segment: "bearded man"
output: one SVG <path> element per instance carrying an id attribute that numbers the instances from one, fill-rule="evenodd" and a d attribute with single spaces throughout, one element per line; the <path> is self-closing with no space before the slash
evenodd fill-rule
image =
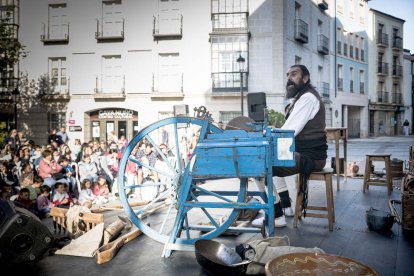
<path id="1" fill-rule="evenodd" d="M 294 212 L 291 207 L 291 202 L 286 182 L 284 177 L 300 173 L 304 183 L 299 189 L 304 193 L 304 201 L 301 207 L 306 208 L 307 200 L 307 179 L 312 172 L 322 170 L 326 164 L 327 152 L 328 148 L 325 127 L 325 110 L 324 105 L 319 94 L 310 83 L 310 75 L 308 69 L 303 65 L 292 65 L 287 73 L 286 96 L 290 101 L 285 110 L 285 116 L 286 120 L 281 129 L 294 130 L 295 140 L 295 151 L 296 165 L 293 167 L 273 167 L 273 185 L 278 194 L 280 199 L 275 205 L 275 227 L 281 227 L 286 226 L 285 216 L 293 216 Z M 263 224 L 263 218 L 258 218 L 251 223 L 255 226 L 259 226 Z"/>

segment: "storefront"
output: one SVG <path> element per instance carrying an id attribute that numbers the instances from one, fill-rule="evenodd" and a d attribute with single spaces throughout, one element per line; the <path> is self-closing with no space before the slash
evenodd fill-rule
<path id="1" fill-rule="evenodd" d="M 138 122 L 138 112 L 133 110 L 117 108 L 110 108 L 108 109 L 103 109 L 94 111 L 89 113 L 90 124 L 89 133 L 91 140 L 103 140 L 108 141 L 113 133 L 119 138 L 124 135 L 129 141 L 139 131 Z"/>

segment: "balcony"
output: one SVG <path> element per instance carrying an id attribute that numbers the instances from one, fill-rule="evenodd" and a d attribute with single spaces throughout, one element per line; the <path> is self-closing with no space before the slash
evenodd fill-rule
<path id="1" fill-rule="evenodd" d="M 329 83 L 325 82 L 319 82 L 318 88 L 319 86 L 319 92 L 322 97 L 325 98 L 329 99 L 330 96 L 329 91 Z"/>
<path id="2" fill-rule="evenodd" d="M 395 36 L 394 38 L 393 36 L 392 43 L 392 49 L 395 50 L 402 50 L 403 48 L 403 41 L 401 37 Z"/>
<path id="3" fill-rule="evenodd" d="M 248 12 L 239 12 L 237 13 L 214 13 L 211 18 L 213 27 L 212 28 L 213 34 L 231 34 L 244 33 L 242 34 L 248 33 Z"/>
<path id="4" fill-rule="evenodd" d="M 377 68 L 377 74 L 380 75 L 388 75 L 389 71 L 388 63 L 380 62 L 379 61 Z"/>
<path id="5" fill-rule="evenodd" d="M 349 88 L 351 93 L 354 93 L 354 81 L 352 80 L 350 80 L 350 87 Z"/>
<path id="6" fill-rule="evenodd" d="M 67 29 L 62 27 L 62 29 L 57 31 L 51 32 L 50 29 L 47 32 L 45 23 L 43 26 L 43 33 L 40 37 L 41 42 L 45 44 L 68 44 L 69 42 L 69 24 L 67 24 Z"/>
<path id="7" fill-rule="evenodd" d="M 322 0 L 318 0 L 317 3 L 319 8 L 323 10 L 327 10 L 328 8 L 328 3 L 326 1 Z"/>
<path id="8" fill-rule="evenodd" d="M 40 97 L 42 101 L 49 102 L 56 102 L 69 101 L 71 97 L 69 93 L 70 89 L 70 78 L 68 77 L 60 77 L 61 85 L 57 85 L 53 80 L 48 84 L 39 88 L 39 97 Z"/>
<path id="9" fill-rule="evenodd" d="M 212 91 L 215 92 L 236 92 L 240 91 L 240 72 L 221 72 L 219 73 L 212 73 Z M 248 72 L 244 72 L 243 85 L 244 92 L 245 91 L 247 91 L 247 81 L 246 74 L 248 74 Z"/>
<path id="10" fill-rule="evenodd" d="M 153 36 L 154 40 L 158 41 L 159 40 L 177 40 L 182 39 L 183 33 L 183 15 L 178 16 L 180 17 L 173 18 L 169 18 L 161 19 L 158 17 L 153 16 Z"/>
<path id="11" fill-rule="evenodd" d="M 365 88 L 365 83 L 364 82 L 360 82 L 360 91 L 359 89 L 360 93 L 360 94 L 364 94 Z"/>
<path id="12" fill-rule="evenodd" d="M 402 96 L 402 94 L 400 93 L 392 93 L 392 103 L 398 105 L 403 105 Z"/>
<path id="13" fill-rule="evenodd" d="M 118 24 L 113 23 L 111 24 L 106 24 L 101 20 L 97 20 L 97 28 L 95 34 L 95 39 L 99 42 L 110 42 L 123 41 L 124 39 L 124 24 L 125 20 L 123 18 L 122 21 L 115 22 Z"/>
<path id="14" fill-rule="evenodd" d="M 151 98 L 157 98 L 161 99 L 170 98 L 184 98 L 183 86 L 184 74 L 178 72 L 176 73 L 171 73 L 167 74 L 161 73 L 153 73 L 152 78 L 152 86 L 151 90 L 152 90 Z"/>
<path id="15" fill-rule="evenodd" d="M 298 41 L 305 44 L 308 43 L 308 24 L 302 20 L 300 19 L 296 19 L 295 22 L 295 28 L 294 39 Z"/>
<path id="16" fill-rule="evenodd" d="M 392 68 L 392 77 L 394 77 L 398 78 L 402 76 L 403 72 L 403 67 L 399 65 L 393 65 Z"/>
<path id="17" fill-rule="evenodd" d="M 320 54 L 325 55 L 329 54 L 329 40 L 325 35 L 321 34 L 319 34 L 318 37 L 318 42 L 317 49 Z"/>
<path id="18" fill-rule="evenodd" d="M 377 35 L 377 46 L 386 47 L 388 47 L 389 43 L 389 41 L 388 34 L 382 32 L 378 32 Z"/>
<path id="19" fill-rule="evenodd" d="M 377 91 L 377 97 L 378 95 L 377 101 L 380 103 L 389 103 L 389 92 L 379 91 Z"/>
<path id="20" fill-rule="evenodd" d="M 108 76 L 102 77 L 96 76 L 96 80 L 93 98 L 97 101 L 113 100 L 116 101 L 123 100 L 126 98 L 125 91 L 125 75 L 121 76 Z"/>
<path id="21" fill-rule="evenodd" d="M 338 78 L 337 83 L 338 81 L 337 86 L 339 91 L 343 91 L 343 78 Z"/>

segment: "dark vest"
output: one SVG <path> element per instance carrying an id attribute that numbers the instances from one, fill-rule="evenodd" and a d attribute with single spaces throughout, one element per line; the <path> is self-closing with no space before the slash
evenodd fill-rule
<path id="1" fill-rule="evenodd" d="M 320 104 L 319 110 L 313 119 L 307 122 L 307 123 L 303 129 L 294 139 L 301 140 L 312 140 L 326 137 L 326 133 L 325 128 L 326 128 L 325 117 L 325 107 L 323 102 L 318 92 L 310 85 L 307 87 L 295 97 L 295 101 L 292 105 L 287 107 L 287 111 L 286 118 L 290 115 L 290 113 L 294 108 L 295 103 L 307 92 L 312 93 L 318 100 Z"/>

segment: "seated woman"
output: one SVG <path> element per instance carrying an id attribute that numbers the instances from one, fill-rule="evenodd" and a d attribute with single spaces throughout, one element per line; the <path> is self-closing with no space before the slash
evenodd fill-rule
<path id="1" fill-rule="evenodd" d="M 68 183 L 68 182 L 63 176 L 60 172 L 62 171 L 62 167 L 54 160 L 52 158 L 52 152 L 47 149 L 42 152 L 42 158 L 39 163 L 38 171 L 38 175 L 44 180 L 43 184 L 48 186 L 52 188 L 53 191 L 54 186 L 57 182 L 62 183 Z M 61 176 L 62 178 L 59 177 Z"/>

